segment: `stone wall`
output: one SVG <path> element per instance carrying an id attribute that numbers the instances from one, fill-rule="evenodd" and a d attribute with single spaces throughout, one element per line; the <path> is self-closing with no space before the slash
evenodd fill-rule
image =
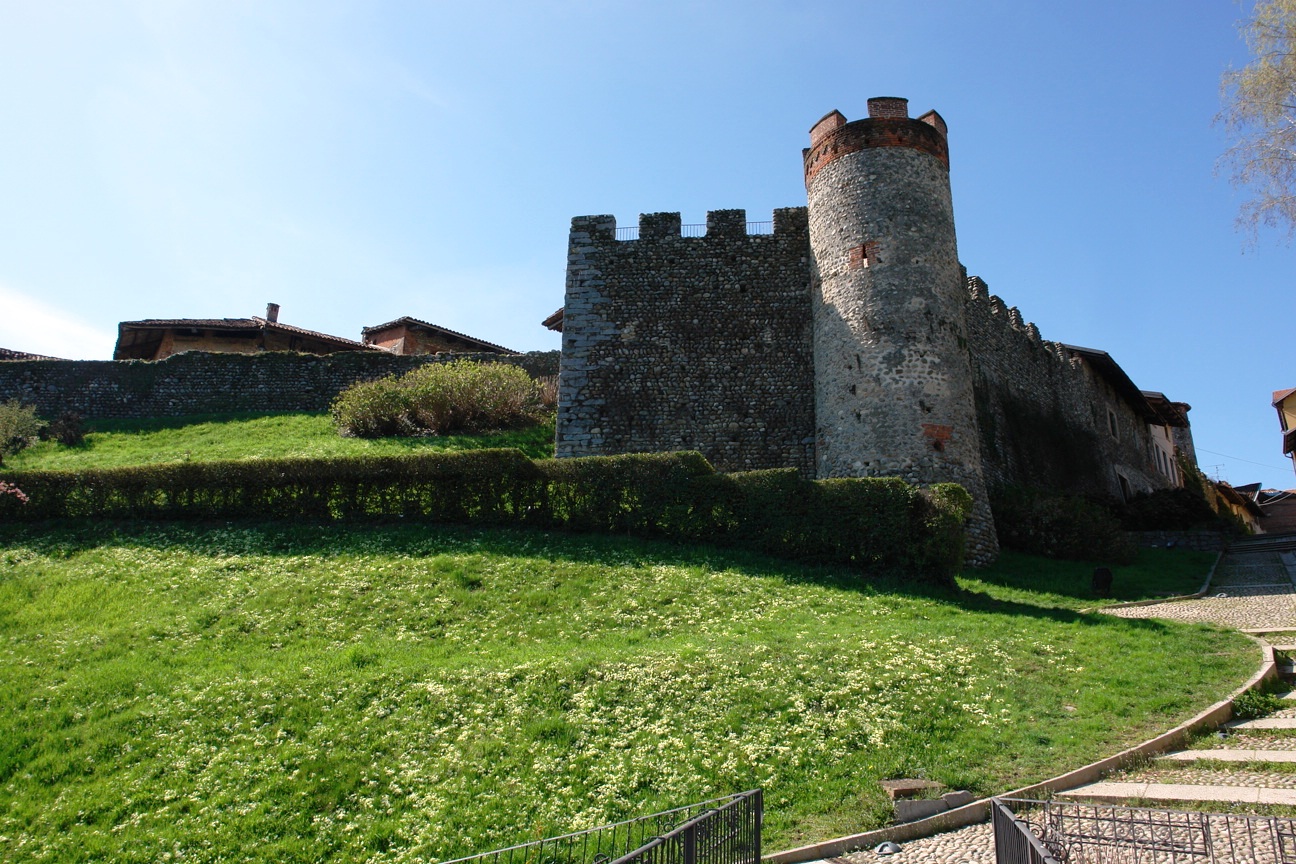
<path id="1" fill-rule="evenodd" d="M 49 419 L 71 410 L 87 418 L 140 418 L 234 412 L 275 411 L 325 411 L 340 391 L 354 383 L 409 371 L 426 364 L 464 359 L 518 364 L 536 377 L 557 374 L 558 352 L 534 352 L 522 355 L 472 354 L 397 356 L 374 350 L 318 355 L 271 352 L 252 355 L 192 352 L 174 355 L 160 361 L 78 361 L 56 360 L 10 361 L 0 363 L 0 402 L 15 399 L 26 405 L 35 405 L 39 414 Z"/>
<path id="2" fill-rule="evenodd" d="M 981 443 L 982 466 L 988 486 L 1011 485 L 1122 496 L 1119 477 L 1124 476 L 1133 494 L 1174 485 L 1156 466 L 1147 420 L 1088 363 L 1073 356 L 1062 344 L 1042 339 L 1038 327 L 1024 321 L 1019 311 L 989 293 L 984 281 L 974 278 L 968 281 L 966 320 Z M 1116 431 L 1113 435 L 1109 413 L 1115 416 Z"/>
<path id="3" fill-rule="evenodd" d="M 615 219 L 609 216 L 580 217 L 572 220 L 565 305 L 557 448 L 558 456 L 600 455 L 642 451 L 699 450 L 721 471 L 795 466 L 807 477 L 814 477 L 814 396 L 806 207 L 775 210 L 772 234 L 748 234 L 745 210 L 710 211 L 704 236 L 682 236 L 680 213 L 641 215 L 637 239 L 618 240 Z"/>

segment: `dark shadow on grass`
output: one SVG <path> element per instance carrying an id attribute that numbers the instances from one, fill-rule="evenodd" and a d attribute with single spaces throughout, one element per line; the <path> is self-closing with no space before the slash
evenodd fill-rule
<path id="1" fill-rule="evenodd" d="M 686 546 L 664 540 L 548 531 L 528 528 L 395 523 L 296 523 L 255 521 L 183 522 L 59 520 L 53 522 L 0 526 L 0 549 L 21 541 L 56 559 L 109 544 L 161 549 L 180 548 L 195 554 L 241 554 L 327 557 L 372 551 L 375 538 L 386 553 L 414 555 L 473 553 L 535 557 L 582 564 L 642 567 L 666 565 L 722 570 L 735 569 L 753 577 L 775 579 L 791 584 L 809 584 L 867 596 L 896 596 L 933 601 L 961 611 L 1028 617 L 1063 623 L 1165 632 L 1167 624 L 1151 619 L 1123 618 L 1051 605 L 996 598 L 985 593 L 908 578 L 901 574 L 869 574 L 839 566 L 823 566 L 784 561 L 754 552 L 701 545 Z"/>

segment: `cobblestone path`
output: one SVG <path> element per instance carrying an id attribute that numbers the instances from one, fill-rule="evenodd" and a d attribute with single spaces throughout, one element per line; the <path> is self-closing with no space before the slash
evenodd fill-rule
<path id="1" fill-rule="evenodd" d="M 1201 598 L 1108 610 L 1108 614 L 1130 618 L 1158 618 L 1212 623 L 1244 630 L 1292 628 L 1293 632 L 1283 639 L 1275 635 L 1272 640 L 1296 642 L 1296 552 L 1258 544 L 1250 548 L 1242 544 L 1221 558 L 1206 595 Z M 1295 767 L 1246 763 L 1233 767 L 1214 762 L 1201 766 L 1154 761 L 1149 766 L 1111 777 L 1112 781 L 1197 785 L 1214 787 L 1296 789 Z M 994 864 L 993 837 L 989 823 L 984 823 L 902 844 L 900 852 L 884 856 L 868 850 L 831 860 L 835 864 Z M 1207 743 L 1198 746 L 1261 750 L 1296 750 L 1296 731 L 1233 730 L 1220 736 L 1217 746 Z M 1296 706 L 1270 715 L 1296 717 Z M 1058 773 L 1076 766 L 1058 766 Z"/>

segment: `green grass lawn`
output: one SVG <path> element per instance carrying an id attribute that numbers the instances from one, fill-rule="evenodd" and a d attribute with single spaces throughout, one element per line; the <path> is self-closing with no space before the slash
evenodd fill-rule
<path id="1" fill-rule="evenodd" d="M 980 591 L 1002 600 L 1082 610 L 1117 603 L 1156 599 L 1191 594 L 1199 590 L 1216 557 L 1216 553 L 1154 548 L 1142 548 L 1133 564 L 1111 566 L 1113 581 L 1110 597 L 1098 598 L 1091 593 L 1091 578 L 1097 564 L 1049 559 L 1005 550 L 993 566 L 984 569 L 967 571 L 958 583 L 969 590 Z"/>
<path id="2" fill-rule="evenodd" d="M 752 555 L 603 537 L 420 526 L 94 524 L 0 527 L 0 859 L 47 861 L 430 861 L 578 829 L 757 786 L 766 788 L 766 848 L 772 850 L 882 825 L 890 815 L 878 779 L 923 776 L 985 795 L 1051 776 L 1163 731 L 1230 691 L 1257 667 L 1258 654 L 1246 638 L 1207 627 L 1079 613 L 1081 591 L 1050 562 L 1013 556 L 950 591 L 862 580 L 844 570 L 799 567 Z M 1204 572 L 1195 558 L 1181 578 L 1193 591 Z M 1159 581 L 1142 592 L 1181 589 Z"/>
<path id="3" fill-rule="evenodd" d="M 534 459 L 553 456 L 554 423 L 489 434 L 373 439 L 344 438 L 339 436 L 328 414 L 267 414 L 263 415 L 232 415 L 91 422 L 83 446 L 68 447 L 52 442 L 41 442 L 5 459 L 5 470 L 76 470 L 163 462 L 292 457 L 321 457 L 355 455 L 397 455 L 429 449 L 471 449 L 489 447 L 517 447 Z"/>

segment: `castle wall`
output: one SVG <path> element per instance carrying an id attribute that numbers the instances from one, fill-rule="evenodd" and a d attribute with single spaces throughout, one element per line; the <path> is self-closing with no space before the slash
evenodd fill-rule
<path id="1" fill-rule="evenodd" d="M 773 234 L 748 234 L 744 210 L 709 212 L 705 236 L 682 236 L 679 213 L 642 215 L 637 239 L 618 240 L 615 220 L 611 215 L 574 218 L 570 238 L 560 380 L 557 455 L 570 456 L 697 449 L 721 471 L 793 466 L 809 477 L 814 471 L 814 401 L 806 208 L 775 210 Z"/>
<path id="2" fill-rule="evenodd" d="M 350 351 L 326 355 L 278 353 L 241 354 L 192 352 L 173 355 L 160 361 L 87 361 L 45 360 L 0 362 L 0 402 L 16 399 L 25 405 L 35 405 L 40 416 L 51 419 L 71 410 L 87 418 L 140 418 L 233 412 L 326 410 L 339 392 L 352 384 L 407 372 L 426 364 L 464 359 L 518 364 L 534 376 L 557 374 L 557 352 L 534 352 L 524 355 L 445 355 L 399 356 L 373 351 Z"/>
<path id="3" fill-rule="evenodd" d="M 1149 422 L 1088 363 L 1072 355 L 1059 343 L 1043 340 L 1036 325 L 1025 323 L 1019 311 L 989 293 L 985 283 L 975 278 L 969 281 L 965 314 L 981 443 L 981 463 L 987 486 L 1016 485 L 1071 492 L 1122 496 L 1120 477 L 1125 477 L 1130 492 L 1137 493 L 1176 485 L 1156 464 Z M 1114 416 L 1116 431 L 1113 435 L 1110 414 Z"/>

